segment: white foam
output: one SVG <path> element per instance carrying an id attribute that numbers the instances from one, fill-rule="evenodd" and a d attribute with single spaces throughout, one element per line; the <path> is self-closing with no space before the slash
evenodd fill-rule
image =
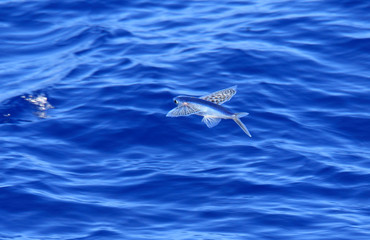
<path id="1" fill-rule="evenodd" d="M 37 107 L 38 111 L 36 113 L 37 116 L 41 118 L 45 118 L 49 116 L 46 115 L 46 110 L 53 108 L 54 108 L 48 101 L 47 97 L 45 95 L 41 94 L 40 94 L 36 96 L 30 95 L 27 96 L 29 97 L 23 96 L 21 97 L 25 99 L 25 100 L 33 104 Z"/>

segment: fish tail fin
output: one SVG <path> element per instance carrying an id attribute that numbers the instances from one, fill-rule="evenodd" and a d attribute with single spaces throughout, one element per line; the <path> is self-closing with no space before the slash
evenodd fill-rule
<path id="1" fill-rule="evenodd" d="M 233 119 L 240 127 L 249 137 L 252 137 L 247 128 L 242 122 L 240 119 L 241 118 L 245 116 L 249 115 L 249 113 L 243 112 L 239 113 L 234 114 Z"/>

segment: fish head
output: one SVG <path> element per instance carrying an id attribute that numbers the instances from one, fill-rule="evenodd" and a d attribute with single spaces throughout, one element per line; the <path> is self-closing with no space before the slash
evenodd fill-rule
<path id="1" fill-rule="evenodd" d="M 186 116 L 194 114 L 200 111 L 199 110 L 193 103 L 192 105 L 192 98 L 190 97 L 183 96 L 179 96 L 174 98 L 173 99 L 174 103 L 177 104 L 177 107 L 168 112 L 166 116 L 169 117 L 173 117 Z"/>
<path id="2" fill-rule="evenodd" d="M 174 103 L 178 105 L 181 105 L 186 104 L 186 99 L 184 99 L 184 96 L 178 96 L 174 98 L 173 99 Z"/>

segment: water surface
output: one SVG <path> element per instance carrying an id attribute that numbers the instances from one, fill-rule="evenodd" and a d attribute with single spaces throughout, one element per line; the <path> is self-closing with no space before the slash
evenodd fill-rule
<path id="1" fill-rule="evenodd" d="M 0 2 L 0 150 L 0 239 L 207 239 L 324 239 L 369 239 L 370 233 L 370 158 L 370 112 L 370 26 L 370 4 L 365 1 L 215 1 L 130 1 L 17 1 Z M 238 84 L 238 93 L 225 106 L 236 112 L 250 112 L 243 120 L 254 138 L 250 138 L 232 121 L 224 120 L 215 128 L 208 129 L 198 116 L 183 118 L 165 118 L 166 113 L 175 106 L 171 99 L 179 94 L 199 96 Z"/>

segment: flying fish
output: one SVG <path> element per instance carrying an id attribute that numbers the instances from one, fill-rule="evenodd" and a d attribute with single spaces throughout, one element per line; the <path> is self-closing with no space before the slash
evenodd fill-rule
<path id="1" fill-rule="evenodd" d="M 233 119 L 250 138 L 251 136 L 246 126 L 241 122 L 240 118 L 249 115 L 245 112 L 233 113 L 229 110 L 221 105 L 230 100 L 236 93 L 237 85 L 229 88 L 217 91 L 207 95 L 201 97 L 179 96 L 173 99 L 175 104 L 177 104 L 177 107 L 168 112 L 166 116 L 169 117 L 174 117 L 187 116 L 195 114 L 203 117 L 202 122 L 206 124 L 210 128 L 214 127 L 220 123 L 221 119 Z"/>

